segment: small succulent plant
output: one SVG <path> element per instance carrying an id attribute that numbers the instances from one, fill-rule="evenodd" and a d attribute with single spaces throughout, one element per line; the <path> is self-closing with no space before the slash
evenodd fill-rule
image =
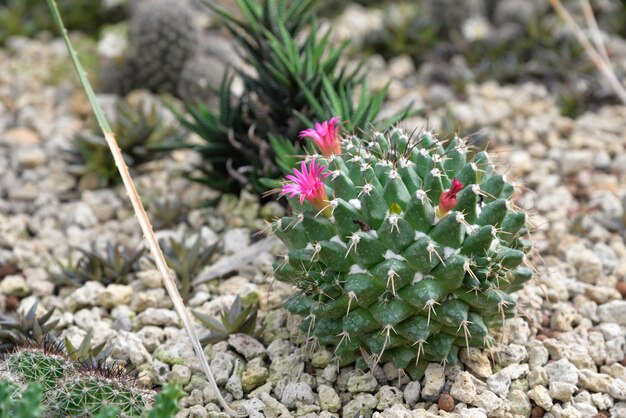
<path id="1" fill-rule="evenodd" d="M 10 314 L 0 313 L 0 354 L 11 350 L 18 345 L 30 342 L 43 342 L 46 335 L 56 327 L 59 321 L 51 319 L 54 309 L 51 309 L 38 318 L 36 315 L 38 301 L 29 310 L 26 314 L 18 313 L 14 313 Z"/>
<path id="2" fill-rule="evenodd" d="M 81 286 L 88 281 L 99 281 L 105 286 L 112 283 L 119 284 L 124 284 L 128 283 L 128 277 L 132 272 L 136 271 L 138 261 L 146 249 L 141 246 L 131 251 L 127 251 L 120 245 L 115 245 L 111 243 L 107 243 L 104 254 L 101 254 L 94 248 L 90 251 L 82 249 L 78 249 L 81 253 L 81 257 L 75 262 L 70 258 L 66 264 L 58 263 L 59 272 L 50 271 L 51 277 L 57 286 Z"/>
<path id="3" fill-rule="evenodd" d="M 36 383 L 29 385 L 27 389 L 23 390 L 21 386 L 14 384 L 11 380 L 0 378 L 0 416 L 4 418 L 38 418 L 42 416 L 44 411 L 42 404 L 42 389 L 40 384 Z"/>
<path id="4" fill-rule="evenodd" d="M 202 344 L 214 344 L 220 341 L 226 340 L 231 334 L 242 333 L 254 335 L 256 328 L 257 310 L 251 305 L 244 308 L 241 298 L 237 296 L 228 310 L 223 312 L 219 321 L 212 317 L 197 311 L 193 311 L 193 315 L 212 332 L 200 338 Z"/>
<path id="5" fill-rule="evenodd" d="M 174 127 L 164 125 L 156 105 L 147 106 L 143 103 L 132 104 L 125 100 L 120 99 L 116 104 L 116 110 L 112 128 L 124 157 L 125 161 L 129 167 L 136 167 L 156 158 L 161 146 L 179 141 L 182 136 L 181 131 Z M 87 132 L 81 132 L 76 136 L 73 149 L 68 150 L 68 158 L 71 172 L 77 175 L 90 177 L 98 187 L 104 187 L 121 181 L 114 160 L 103 137 Z"/>
<path id="6" fill-rule="evenodd" d="M 400 129 L 342 137 L 334 130 L 324 130 L 323 125 L 315 130 L 319 135 L 305 134 L 316 143 L 321 154 L 309 156 L 287 179 L 281 190 L 288 198 L 295 214 L 274 222 L 273 229 L 290 250 L 283 261 L 275 263 L 275 278 L 294 285 L 299 289 L 284 305 L 290 312 L 305 317 L 302 329 L 319 343 L 333 345 L 339 363 L 364 362 L 360 352 L 372 353 L 376 361 L 389 361 L 415 378 L 421 377 L 428 361 L 456 363 L 458 350 L 468 347 L 484 347 L 493 343 L 488 328 L 500 326 L 505 319 L 516 315 L 516 300 L 510 295 L 532 277 L 532 270 L 524 265 L 530 244 L 526 239 L 526 214 L 512 203 L 513 185 L 497 172 L 485 151 L 472 152 L 465 140 L 455 136 L 443 142 L 429 132 L 410 136 Z M 331 138 L 341 142 L 341 149 L 323 146 Z"/>
<path id="7" fill-rule="evenodd" d="M 162 197 L 158 197 L 148 198 L 146 204 L 148 211 L 151 215 L 154 228 L 159 229 L 166 229 L 174 227 L 184 220 L 188 210 L 187 206 L 178 198 L 171 196 L 164 196 Z"/>
<path id="8" fill-rule="evenodd" d="M 21 387 L 31 386 L 34 382 L 41 386 L 46 416 L 106 416 L 116 416 L 139 417 L 152 404 L 153 396 L 151 392 L 139 388 L 123 366 L 104 361 L 100 356 L 103 351 L 101 346 L 94 349 L 89 348 L 90 334 L 81 343 L 79 349 L 69 353 L 62 343 L 47 340 L 39 344 L 29 344 L 16 347 L 3 358 L 0 369 L 0 380 L 7 380 Z M 73 348 L 71 344 L 65 346 Z"/>
<path id="9" fill-rule="evenodd" d="M 194 276 L 211 261 L 211 257 L 217 249 L 218 243 L 216 242 L 203 248 L 202 241 L 202 235 L 198 233 L 193 244 L 189 246 L 187 244 L 189 237 L 184 237 L 180 242 L 171 237 L 169 240 L 160 240 L 159 242 L 169 267 L 175 271 L 179 284 L 180 293 L 184 300 L 188 299 L 191 289 L 191 283 Z"/>
<path id="10" fill-rule="evenodd" d="M 89 328 L 89 330 L 81 342 L 78 348 L 75 348 L 69 339 L 65 336 L 64 343 L 65 353 L 70 360 L 75 361 L 79 361 L 91 364 L 96 364 L 106 360 L 111 351 L 111 347 L 107 347 L 105 341 L 92 348 L 91 341 L 93 334 L 93 330 Z"/>

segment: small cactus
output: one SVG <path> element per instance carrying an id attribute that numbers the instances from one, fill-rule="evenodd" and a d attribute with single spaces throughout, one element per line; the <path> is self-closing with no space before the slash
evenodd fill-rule
<path id="1" fill-rule="evenodd" d="M 46 340 L 42 343 L 19 346 L 5 356 L 0 364 L 0 382 L 7 381 L 12 389 L 11 399 L 17 399 L 15 387 L 21 393 L 22 389 L 37 384 L 43 393 L 43 402 L 47 416 L 108 416 L 139 417 L 154 402 L 152 393 L 137 386 L 124 367 L 103 360 L 101 354 L 106 352 L 101 346 L 88 350 L 89 335 L 77 349 L 67 342 Z"/>
<path id="2" fill-rule="evenodd" d="M 373 354 L 375 361 L 389 361 L 415 378 L 421 376 L 428 361 L 456 364 L 458 349 L 471 346 L 482 347 L 492 344 L 489 328 L 501 325 L 505 319 L 516 315 L 516 300 L 510 295 L 531 278 L 531 270 L 523 265 L 530 245 L 526 239 L 526 214 L 510 202 L 515 187 L 496 171 L 485 152 L 470 152 L 465 140 L 455 137 L 444 143 L 427 131 L 412 137 L 399 128 L 384 133 L 372 132 L 362 138 L 353 135 L 342 140 L 337 133 L 339 126 L 323 124 L 301 134 L 315 141 L 323 155 L 309 156 L 281 189 L 288 197 L 295 214 L 274 222 L 273 230 L 290 250 L 284 260 L 275 264 L 275 277 L 300 289 L 285 304 L 286 309 L 305 318 L 301 328 L 321 344 L 333 345 L 340 365 L 363 360 L 360 353 Z M 342 142 L 339 149 L 328 145 L 331 140 Z"/>
<path id="3" fill-rule="evenodd" d="M 107 407 L 114 408 L 118 413 L 114 416 L 125 417 L 139 417 L 151 405 L 151 397 L 148 392 L 140 389 L 128 379 L 123 378 L 126 372 L 122 369 L 118 372 L 110 366 L 105 367 L 87 367 L 83 369 L 79 368 L 72 374 L 61 381 L 47 394 L 46 405 L 48 413 L 52 416 L 94 416 Z"/>

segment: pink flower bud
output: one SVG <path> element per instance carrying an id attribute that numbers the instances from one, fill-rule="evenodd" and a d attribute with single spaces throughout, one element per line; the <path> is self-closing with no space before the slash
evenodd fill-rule
<path id="1" fill-rule="evenodd" d="M 315 128 L 306 129 L 300 132 L 299 137 L 300 139 L 309 138 L 313 140 L 323 156 L 328 157 L 332 155 L 336 156 L 341 155 L 341 146 L 338 122 L 339 124 L 339 117 L 334 117 L 329 120 L 322 123 L 315 123 Z"/>

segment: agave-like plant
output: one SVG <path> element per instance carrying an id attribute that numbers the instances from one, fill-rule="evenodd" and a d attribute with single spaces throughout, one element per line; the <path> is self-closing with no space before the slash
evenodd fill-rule
<path id="1" fill-rule="evenodd" d="M 196 311 L 192 311 L 193 315 L 204 325 L 212 331 L 200 339 L 202 344 L 214 344 L 220 341 L 226 340 L 231 334 L 242 333 L 254 335 L 256 328 L 257 312 L 256 308 L 252 305 L 244 307 L 242 303 L 241 298 L 237 296 L 230 307 L 227 311 L 222 312 L 220 321 L 206 314 Z"/>
<path id="2" fill-rule="evenodd" d="M 36 301 L 26 314 L 19 313 L 15 314 L 10 314 L 0 313 L 0 354 L 9 351 L 18 345 L 30 342 L 43 342 L 46 337 L 58 324 L 59 320 L 51 320 L 54 308 L 50 309 L 40 317 L 36 317 L 38 303 Z"/>
<path id="3" fill-rule="evenodd" d="M 177 127 L 167 126 L 163 123 L 160 113 L 155 105 L 147 106 L 143 103 L 132 104 L 127 100 L 120 99 L 116 103 L 115 120 L 112 128 L 115 133 L 126 163 L 132 168 L 148 162 L 158 157 L 160 148 L 164 144 L 180 142 L 183 132 Z M 80 132 L 75 138 L 74 147 L 67 152 L 71 172 L 80 176 L 92 176 L 100 188 L 119 182 L 120 178 L 113 158 L 103 138 L 90 132 Z"/>
<path id="4" fill-rule="evenodd" d="M 250 183 L 258 193 L 277 186 L 277 178 L 294 166 L 304 147 L 297 141 L 297 134 L 313 120 L 324 120 L 333 115 L 340 116 L 345 128 L 349 130 L 364 129 L 375 123 L 388 88 L 375 93 L 368 89 L 365 77 L 358 66 L 352 70 L 341 61 L 349 42 L 334 45 L 330 40 L 330 30 L 320 33 L 319 25 L 313 13 L 314 0 L 262 0 L 239 0 L 237 4 L 243 17 L 238 17 L 210 2 L 205 3 L 220 17 L 240 48 L 242 58 L 254 71 L 236 68 L 237 75 L 243 79 L 244 91 L 240 97 L 232 97 L 231 92 L 233 74 L 225 75 L 219 91 L 220 102 L 218 110 L 211 109 L 207 104 L 191 103 L 186 105 L 186 115 L 177 111 L 177 116 L 184 126 L 205 140 L 204 144 L 187 144 L 174 146 L 195 149 L 203 158 L 205 165 L 198 167 L 199 174 L 191 178 L 223 191 L 234 192 Z M 410 114 L 412 110 L 408 108 L 380 124 L 379 128 L 390 126 Z"/>
<path id="5" fill-rule="evenodd" d="M 138 261 L 144 253 L 145 249 L 142 245 L 133 250 L 128 251 L 122 246 L 118 244 L 107 243 L 104 254 L 100 254 L 93 246 L 91 251 L 78 248 L 82 255 L 76 262 L 70 259 L 64 264 L 62 262 L 57 263 L 60 272 L 50 272 L 49 274 L 57 286 L 73 286 L 78 287 L 89 281 L 99 281 L 105 286 L 112 283 L 121 284 L 128 283 L 128 278 L 129 274 L 136 270 Z"/>
<path id="6" fill-rule="evenodd" d="M 198 233 L 194 242 L 191 246 L 187 246 L 187 236 L 183 237 L 181 241 L 178 241 L 173 238 L 167 240 L 160 240 L 159 242 L 169 267 L 174 270 L 179 281 L 179 287 L 183 300 L 187 300 L 190 294 L 192 278 L 203 268 L 210 262 L 210 258 L 215 252 L 218 246 L 218 241 L 202 249 L 202 235 Z"/>

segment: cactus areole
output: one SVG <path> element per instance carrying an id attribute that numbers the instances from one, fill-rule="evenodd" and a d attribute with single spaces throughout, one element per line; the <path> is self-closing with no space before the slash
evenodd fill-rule
<path id="1" fill-rule="evenodd" d="M 376 361 L 391 362 L 417 380 L 429 361 L 456 364 L 459 350 L 468 347 L 485 347 L 493 342 L 489 329 L 516 315 L 516 300 L 510 295 L 531 278 L 533 272 L 525 265 L 525 255 L 531 245 L 527 240 L 526 215 L 509 202 L 515 187 L 496 171 L 485 152 L 470 152 L 465 141 L 457 137 L 442 142 L 428 131 L 410 137 L 401 129 L 342 138 L 328 128 L 337 123 L 335 118 L 301 134 L 305 138 L 332 131 L 320 144 L 321 155 L 308 156 L 292 176 L 288 176 L 282 190 L 293 208 L 293 215 L 274 221 L 272 230 L 287 245 L 288 253 L 274 265 L 276 279 L 294 285 L 298 290 L 284 303 L 287 310 L 303 317 L 302 330 L 318 344 L 334 346 L 339 364 L 365 364 L 360 353 L 372 355 Z"/>

